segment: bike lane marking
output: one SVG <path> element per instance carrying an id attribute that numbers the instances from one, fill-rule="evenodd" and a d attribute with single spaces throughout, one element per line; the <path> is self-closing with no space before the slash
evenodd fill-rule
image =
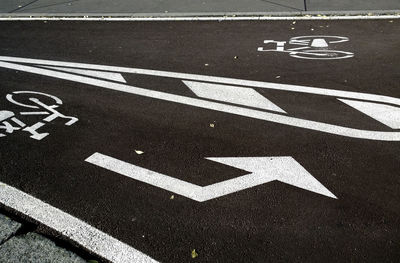
<path id="1" fill-rule="evenodd" d="M 159 262 L 147 255 L 105 233 L 73 216 L 58 209 L 26 193 L 4 183 L 0 182 L 0 202 L 5 206 L 15 210 L 44 225 L 54 230 L 88 250 L 101 257 L 112 262 L 119 263 L 135 262 L 142 263 L 155 263 Z"/>
<path id="2" fill-rule="evenodd" d="M 120 72 L 188 79 L 203 79 L 220 83 L 241 84 L 248 86 L 315 94 L 373 101 L 400 105 L 400 99 L 382 95 L 316 88 L 311 87 L 244 80 L 180 73 L 141 69 L 113 67 L 98 65 L 39 60 L 0 56 L 0 66 L 6 68 L 67 80 L 74 81 L 99 87 L 162 100 L 212 110 L 223 112 L 266 121 L 332 134 L 354 138 L 387 141 L 400 141 L 400 132 L 396 131 L 392 132 L 364 130 L 308 120 L 245 108 L 189 97 L 163 92 L 151 90 L 129 85 L 105 81 L 93 78 L 34 67 L 1 61 L 9 61 L 16 62 L 50 64 L 57 65 L 81 67 L 85 65 L 90 69 L 96 68 L 106 70 L 115 70 Z"/>

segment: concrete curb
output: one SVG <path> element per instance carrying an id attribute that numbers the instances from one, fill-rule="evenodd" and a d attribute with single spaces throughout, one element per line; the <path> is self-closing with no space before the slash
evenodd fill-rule
<path id="1" fill-rule="evenodd" d="M 213 17 L 217 18 L 230 17 L 272 17 L 276 18 L 283 17 L 303 17 L 305 16 L 316 17 L 360 16 L 400 16 L 400 9 L 398 10 L 373 10 L 339 11 L 310 11 L 288 12 L 211 12 L 189 13 L 0 13 L 0 18 L 44 18 L 42 17 L 51 18 L 135 18 L 139 19 L 158 18 L 167 18 L 171 19 L 178 18 L 191 18 L 195 17 L 202 18 L 209 18 Z"/>
<path id="2" fill-rule="evenodd" d="M 8 16 L 0 16 L 0 21 L 116 21 L 123 22 L 121 21 L 134 22 L 151 22 L 174 21 L 216 21 L 220 22 L 225 21 L 274 21 L 297 20 L 367 20 L 400 19 L 400 13 L 395 15 L 363 15 L 333 16 L 321 15 L 313 16 L 309 15 L 299 16 L 212 16 L 176 17 L 131 17 L 99 16 L 20 16 L 16 17 Z"/>

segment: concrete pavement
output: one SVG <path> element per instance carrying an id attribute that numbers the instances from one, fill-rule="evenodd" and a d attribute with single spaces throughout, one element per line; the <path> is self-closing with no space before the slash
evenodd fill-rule
<path id="1" fill-rule="evenodd" d="M 253 0 L 245 0 L 241 1 L 231 0 L 220 0 L 216 1 L 212 0 L 193 1 L 187 0 L 152 0 L 146 1 L 136 0 L 132 1 L 120 0 L 111 1 L 105 0 L 59 0 L 55 1 L 51 0 L 4 0 L 0 2 L 0 13 L 63 13 L 67 14 L 80 13 L 126 13 L 139 15 L 140 14 L 181 13 L 211 13 L 220 12 L 224 13 L 235 12 L 271 13 L 272 12 L 288 12 L 297 13 L 307 11 L 325 12 L 327 11 L 343 13 L 360 10 L 396 10 L 400 10 L 400 2 L 397 0 L 358 0 L 354 1 L 342 0 L 337 0 L 333 1 L 327 0 L 285 0 L 281 1 Z"/>
<path id="2" fill-rule="evenodd" d="M 18 222 L 0 213 L 0 262 L 7 263 L 30 262 L 32 263 L 45 262 L 49 263 L 54 262 L 77 263 L 90 262 L 94 263 L 99 261 L 85 253 L 82 255 L 88 260 L 84 260 L 82 257 L 71 251 L 71 247 L 69 245 L 66 249 L 63 242 L 58 241 L 57 243 L 50 239 L 40 234 L 35 232 L 35 226 L 31 224 L 23 223 Z M 76 251 L 78 249 L 72 249 Z"/>

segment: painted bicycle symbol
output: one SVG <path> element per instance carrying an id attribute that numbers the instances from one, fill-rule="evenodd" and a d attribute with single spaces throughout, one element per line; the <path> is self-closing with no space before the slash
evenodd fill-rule
<path id="1" fill-rule="evenodd" d="M 349 38 L 345 37 L 337 36 L 324 36 L 316 35 L 314 36 L 300 36 L 291 38 L 288 42 L 286 41 L 264 40 L 264 44 L 269 46 L 274 45 L 274 49 L 266 49 L 263 47 L 259 47 L 257 50 L 261 52 L 280 52 L 289 53 L 290 57 L 305 59 L 317 59 L 321 60 L 344 59 L 354 57 L 354 53 L 346 51 L 335 50 L 330 48 L 330 45 L 349 41 Z M 290 45 L 290 48 L 286 47 Z"/>
<path id="2" fill-rule="evenodd" d="M 43 120 L 28 126 L 24 121 L 13 112 L 8 110 L 0 110 L 0 137 L 4 137 L 16 131 L 21 130 L 30 133 L 30 138 L 37 140 L 41 140 L 50 134 L 38 132 L 38 129 L 42 127 L 47 123 L 51 122 L 57 118 L 67 119 L 68 120 L 64 125 L 69 126 L 78 121 L 78 118 L 65 115 L 56 110 L 63 102 L 57 97 L 44 93 L 32 91 L 16 91 L 6 95 L 6 99 L 10 102 L 21 107 L 31 109 L 31 111 L 21 111 L 18 115 L 23 116 L 44 116 Z M 52 101 L 52 103 L 46 103 L 43 101 Z"/>

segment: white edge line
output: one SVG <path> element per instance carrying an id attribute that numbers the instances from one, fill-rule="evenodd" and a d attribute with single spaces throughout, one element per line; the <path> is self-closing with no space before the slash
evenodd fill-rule
<path id="1" fill-rule="evenodd" d="M 338 16 L 327 16 L 321 15 L 323 16 L 202 16 L 168 17 L 90 17 L 86 16 L 82 17 L 0 17 L 0 21 L 120 21 L 158 21 L 267 21 L 302 20 L 359 20 L 380 19 L 378 20 L 387 19 L 400 19 L 400 15 L 360 15 Z"/>
<path id="2" fill-rule="evenodd" d="M 91 226 L 88 224 L 30 195 L 4 183 L 0 183 L 0 203 L 23 214 L 36 221 L 54 230 L 88 250 L 101 257 L 112 262 L 119 263 L 135 262 L 142 263 L 156 263 L 156 261 L 145 254 Z"/>

